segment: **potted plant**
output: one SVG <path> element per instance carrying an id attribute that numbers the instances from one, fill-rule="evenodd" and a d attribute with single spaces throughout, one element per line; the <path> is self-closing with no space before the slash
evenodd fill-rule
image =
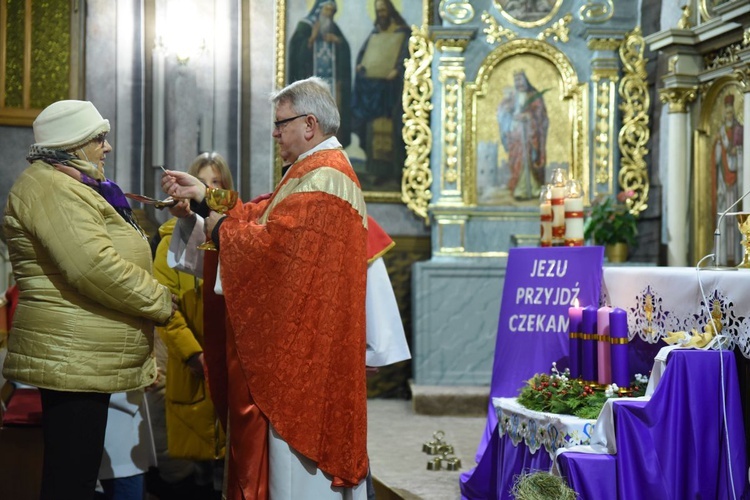
<path id="1" fill-rule="evenodd" d="M 610 196 L 598 196 L 592 203 L 590 216 L 586 222 L 584 230 L 584 238 L 592 240 L 596 244 L 605 246 L 607 257 L 610 262 L 621 262 L 626 260 L 628 248 L 636 245 L 637 227 L 637 217 L 631 211 L 626 202 L 635 195 L 634 191 L 622 191 L 614 198 Z"/>

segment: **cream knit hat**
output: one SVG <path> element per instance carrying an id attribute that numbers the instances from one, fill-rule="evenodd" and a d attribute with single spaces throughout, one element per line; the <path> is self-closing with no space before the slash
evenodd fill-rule
<path id="1" fill-rule="evenodd" d="M 69 151 L 85 144 L 97 136 L 110 130 L 109 121 L 103 118 L 92 103 L 88 101 L 68 100 L 61 100 L 50 105 L 41 112 L 33 123 L 34 136 L 36 141 L 35 146 Z"/>

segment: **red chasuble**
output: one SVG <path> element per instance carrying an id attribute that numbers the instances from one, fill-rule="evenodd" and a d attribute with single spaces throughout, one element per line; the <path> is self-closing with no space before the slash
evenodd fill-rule
<path id="1" fill-rule="evenodd" d="M 365 318 L 365 299 L 367 264 L 367 219 L 363 197 L 356 177 L 345 155 L 339 150 L 322 150 L 294 164 L 268 201 L 263 203 L 264 212 L 259 215 L 257 203 L 234 207 L 220 227 L 221 276 L 230 325 L 228 333 L 230 436 L 235 448 L 257 446 L 252 442 L 234 440 L 238 433 L 254 434 L 244 426 L 256 420 L 249 410 L 232 404 L 240 391 L 249 405 L 254 405 L 292 448 L 317 463 L 318 468 L 334 477 L 334 486 L 354 486 L 366 477 L 368 466 L 366 447 Z M 243 451 L 234 464 L 240 476 L 246 474 L 245 461 L 254 469 L 254 460 Z M 235 380 L 232 363 L 237 364 L 242 380 Z M 254 488 L 241 486 L 247 496 L 255 496 Z"/>

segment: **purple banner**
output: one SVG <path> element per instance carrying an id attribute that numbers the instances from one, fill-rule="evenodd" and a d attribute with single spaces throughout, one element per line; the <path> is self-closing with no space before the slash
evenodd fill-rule
<path id="1" fill-rule="evenodd" d="M 516 397 L 525 381 L 541 372 L 549 373 L 552 363 L 556 362 L 560 371 L 568 367 L 569 335 L 568 307 L 577 299 L 581 307 L 592 305 L 598 307 L 602 278 L 603 246 L 590 247 L 520 248 L 510 248 L 503 291 L 494 359 L 487 424 L 484 435 L 477 450 L 477 462 L 480 462 L 497 422 L 491 398 L 496 397 Z M 473 470 L 461 475 L 462 485 L 471 479 Z M 475 478 L 474 482 L 482 483 L 481 478 Z"/>

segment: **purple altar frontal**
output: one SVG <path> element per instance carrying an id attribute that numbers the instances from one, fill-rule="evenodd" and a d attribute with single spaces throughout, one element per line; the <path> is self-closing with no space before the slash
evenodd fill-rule
<path id="1" fill-rule="evenodd" d="M 570 416 L 553 415 L 521 409 L 508 398 L 493 398 L 499 423 L 478 466 L 461 477 L 462 498 L 471 499 L 487 498 L 512 499 L 510 492 L 515 476 L 523 472 L 552 470 L 551 453 L 557 452 L 556 468 L 582 499 L 613 499 L 694 498 L 739 499 L 748 497 L 747 461 L 735 355 L 731 352 L 677 349 L 669 353 L 665 369 L 650 399 L 611 399 L 594 427 L 585 427 L 589 421 Z M 561 434 L 575 437 L 566 440 Z"/>

